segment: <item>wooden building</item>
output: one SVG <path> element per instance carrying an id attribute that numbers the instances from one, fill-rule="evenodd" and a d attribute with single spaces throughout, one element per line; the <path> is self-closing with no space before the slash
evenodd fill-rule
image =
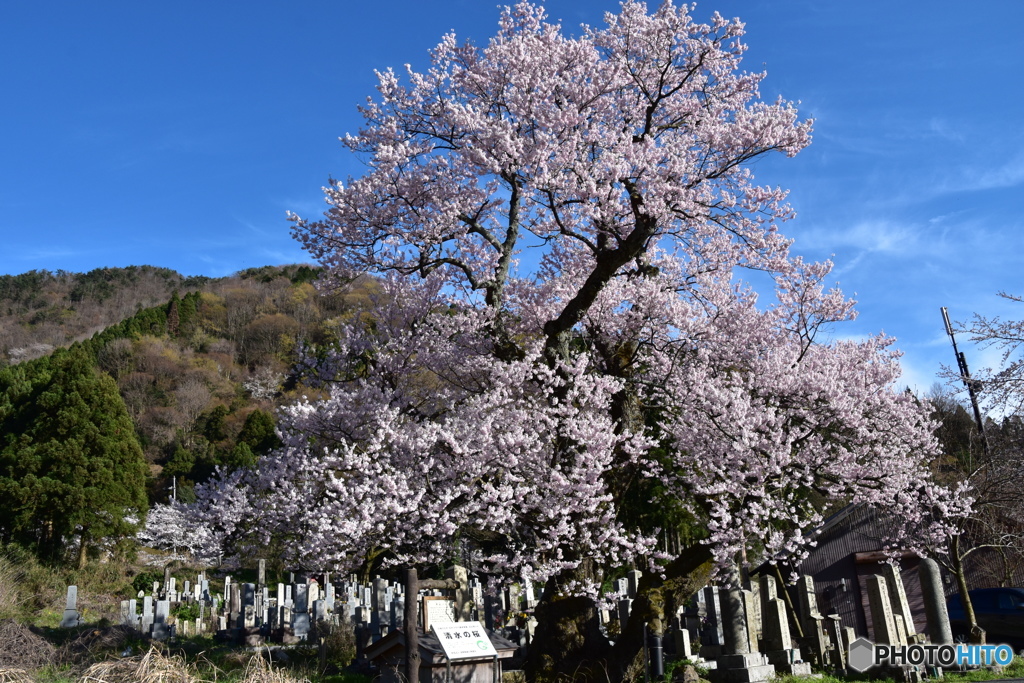
<path id="1" fill-rule="evenodd" d="M 796 566 L 781 567 L 784 578 L 792 571 L 814 577 L 819 610 L 823 615 L 839 614 L 844 626 L 852 626 L 858 634 L 873 639 L 874 631 L 871 623 L 867 589 L 867 577 L 881 573 L 881 565 L 888 557 L 883 551 L 882 539 L 890 535 L 892 530 L 885 516 L 865 505 L 850 505 L 825 521 L 815 532 L 816 546 L 810 549 L 808 556 Z M 913 552 L 907 551 L 900 554 L 900 570 L 916 632 L 926 631 L 926 624 L 922 593 L 917 569 L 921 559 Z M 986 568 L 983 556 L 979 556 L 968 567 L 967 578 L 970 589 L 999 585 L 993 571 Z M 957 592 L 955 581 L 943 571 L 943 583 L 947 597 Z M 1024 586 L 1024 572 L 1019 570 L 1009 578 L 1012 585 Z M 757 574 L 770 569 L 766 564 L 751 572 Z"/>

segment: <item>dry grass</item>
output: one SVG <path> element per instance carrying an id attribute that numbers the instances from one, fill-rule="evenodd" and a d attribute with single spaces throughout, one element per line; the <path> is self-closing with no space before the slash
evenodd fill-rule
<path id="1" fill-rule="evenodd" d="M 180 656 L 164 656 L 156 648 L 152 648 L 144 655 L 94 664 L 87 669 L 79 680 L 79 683 L 198 683 L 201 679 L 197 678 L 192 667 Z"/>
<path id="2" fill-rule="evenodd" d="M 16 671 L 21 670 L 3 667 L 16 667 L 38 668 L 51 664 L 54 658 L 55 649 L 49 642 L 34 633 L 28 628 L 12 620 L 0 621 L 0 666 L 0 670 L 9 671 Z"/>
<path id="3" fill-rule="evenodd" d="M 14 616 L 24 599 L 18 588 L 24 580 L 24 571 L 15 565 L 5 557 L 0 554 L 0 618 L 7 616 Z"/>
<path id="4" fill-rule="evenodd" d="M 299 679 L 279 669 L 275 670 L 269 661 L 263 657 L 258 655 L 251 658 L 246 668 L 242 683 L 310 683 L 308 679 Z"/>
<path id="5" fill-rule="evenodd" d="M 22 669 L 0 667 L 0 683 L 33 683 L 33 679 L 28 672 Z"/>
<path id="6" fill-rule="evenodd" d="M 212 683 L 211 679 L 203 678 L 194 665 L 189 663 L 179 655 L 164 655 L 154 646 L 146 654 L 133 657 L 94 664 L 87 669 L 78 680 L 78 683 Z M 300 679 L 274 667 L 263 657 L 257 654 L 249 660 L 240 683 L 311 683 L 306 679 Z M 21 683 L 20 679 L 11 679 L 17 683 Z M 0 683 L 4 683 L 4 679 L 0 679 Z"/>

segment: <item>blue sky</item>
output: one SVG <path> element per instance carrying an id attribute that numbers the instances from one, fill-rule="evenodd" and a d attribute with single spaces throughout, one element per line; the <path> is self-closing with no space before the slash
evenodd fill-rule
<path id="1" fill-rule="evenodd" d="M 324 180 L 361 172 L 336 139 L 360 126 L 356 106 L 374 91 L 373 68 L 426 64 L 426 53 L 448 29 L 482 44 L 495 31 L 499 3 L 463 0 L 369 3 L 340 0 L 158 3 L 112 0 L 94 3 L 13 1 L 0 4 L 0 130 L 0 273 L 153 264 L 190 274 L 223 275 L 251 266 L 308 260 L 288 233 L 287 209 L 309 217 L 321 211 Z M 714 9 L 747 22 L 745 69 L 769 71 L 762 96 L 800 100 L 802 114 L 817 119 L 813 145 L 794 159 L 776 158 L 758 162 L 758 181 L 788 188 L 799 216 L 782 230 L 795 239 L 795 251 L 811 259 L 834 258 L 841 288 L 859 300 L 860 319 L 835 329 L 837 337 L 885 332 L 898 338 L 908 385 L 925 392 L 951 353 L 938 310 L 944 304 L 958 320 L 976 312 L 1022 318 L 1024 308 L 998 299 L 1000 289 L 1023 294 L 1024 122 L 1024 4 L 1021 0 L 933 1 L 723 0 L 699 3 L 694 16 L 704 20 Z M 568 29 L 602 22 L 602 12 L 619 7 L 613 0 L 552 0 L 546 7 Z M 973 368 L 997 361 L 993 354 L 966 347 Z"/>

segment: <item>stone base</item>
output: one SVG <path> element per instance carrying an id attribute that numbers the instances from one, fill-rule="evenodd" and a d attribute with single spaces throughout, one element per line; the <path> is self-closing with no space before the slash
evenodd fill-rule
<path id="1" fill-rule="evenodd" d="M 726 669 L 746 668 L 756 666 L 760 666 L 767 665 L 768 661 L 762 653 L 754 652 L 756 653 L 733 654 L 720 656 L 717 660 L 719 668 Z"/>
<path id="2" fill-rule="evenodd" d="M 285 629 L 282 635 L 281 640 L 282 644 L 287 645 L 293 645 L 302 642 L 305 638 L 297 636 L 289 629 Z"/>
<path id="3" fill-rule="evenodd" d="M 259 627 L 255 627 L 251 628 L 246 628 L 241 630 L 241 634 L 242 644 L 248 647 L 262 647 L 265 643 L 265 639 Z"/>
<path id="4" fill-rule="evenodd" d="M 722 655 L 723 647 L 719 645 L 701 645 L 699 651 L 699 656 L 702 658 L 712 660 L 717 658 Z"/>
<path id="5" fill-rule="evenodd" d="M 793 664 L 798 662 L 803 663 L 800 648 L 792 648 L 790 649 L 770 651 L 764 653 L 769 663 L 774 665 L 779 668 Z"/>
<path id="6" fill-rule="evenodd" d="M 709 672 L 709 679 L 717 683 L 758 683 L 771 680 L 776 676 L 776 668 L 772 665 L 768 664 L 766 665 L 749 667 L 745 668 L 725 669 L 720 668 Z"/>
<path id="7" fill-rule="evenodd" d="M 724 655 L 717 658 L 717 668 L 709 673 L 709 678 L 717 683 L 756 683 L 769 680 L 775 677 L 776 671 L 775 667 L 769 663 L 762 653 L 755 653 Z"/>
<path id="8" fill-rule="evenodd" d="M 781 674 L 804 677 L 809 677 L 814 676 L 810 663 L 804 662 L 796 662 L 792 663 L 780 665 L 775 665 L 777 671 Z"/>

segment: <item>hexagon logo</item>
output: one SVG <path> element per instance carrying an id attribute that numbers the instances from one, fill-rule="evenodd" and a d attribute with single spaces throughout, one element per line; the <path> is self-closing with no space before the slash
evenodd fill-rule
<path id="1" fill-rule="evenodd" d="M 851 643 L 849 648 L 848 659 L 849 667 L 858 672 L 863 672 L 870 668 L 874 665 L 874 644 L 862 636 Z"/>

